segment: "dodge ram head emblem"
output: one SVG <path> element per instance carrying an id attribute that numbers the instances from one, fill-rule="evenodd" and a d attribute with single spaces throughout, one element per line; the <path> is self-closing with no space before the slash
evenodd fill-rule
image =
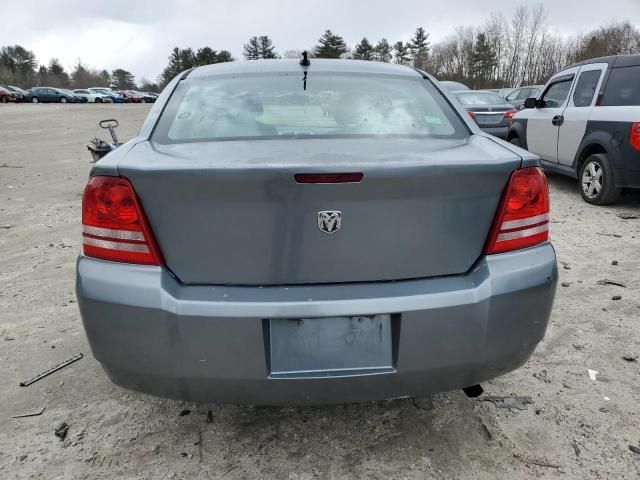
<path id="1" fill-rule="evenodd" d="M 319 211 L 318 214 L 318 225 L 319 229 L 325 233 L 329 234 L 333 234 L 341 228 L 341 211 Z"/>

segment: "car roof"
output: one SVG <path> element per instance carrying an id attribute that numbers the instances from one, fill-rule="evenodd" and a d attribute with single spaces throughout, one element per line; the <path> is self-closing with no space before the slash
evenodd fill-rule
<path id="1" fill-rule="evenodd" d="M 184 77 L 202 77 L 218 75 L 264 73 L 299 73 L 303 71 L 298 59 L 270 59 L 268 60 L 235 61 L 202 66 L 184 73 Z M 310 58 L 310 66 L 306 68 L 310 75 L 314 72 L 349 73 L 378 74 L 388 74 L 412 77 L 421 77 L 422 74 L 410 67 L 388 63 L 372 61 L 344 59 L 328 59 Z"/>
<path id="2" fill-rule="evenodd" d="M 599 57 L 572 64 L 565 67 L 562 70 L 579 66 L 600 63 L 607 63 L 610 68 L 632 66 L 640 66 L 640 54 L 636 54 L 632 55 L 617 55 L 613 56 Z"/>

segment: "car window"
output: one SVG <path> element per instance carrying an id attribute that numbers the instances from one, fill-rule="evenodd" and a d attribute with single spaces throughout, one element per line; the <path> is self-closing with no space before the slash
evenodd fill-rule
<path id="1" fill-rule="evenodd" d="M 601 74 L 601 70 L 593 70 L 580 73 L 573 96 L 574 107 L 583 107 L 590 106 L 594 97 Z"/>
<path id="2" fill-rule="evenodd" d="M 516 100 L 520 98 L 520 94 L 522 93 L 524 89 L 516 89 L 508 95 L 507 94 L 506 100 L 510 102 Z"/>
<path id="3" fill-rule="evenodd" d="M 308 77 L 305 90 L 299 75 L 283 74 L 259 74 L 240 77 L 204 77 L 188 78 L 179 83 L 159 121 L 152 140 L 164 143 L 242 139 L 288 138 L 404 135 L 455 138 L 468 138 L 469 131 L 456 113 L 430 82 L 420 77 L 384 76 L 355 74 L 315 73 Z"/>
<path id="4" fill-rule="evenodd" d="M 459 93 L 455 94 L 461 103 L 466 106 L 474 106 L 497 105 L 506 105 L 507 103 L 505 99 L 494 93 L 488 92 L 468 92 L 463 93 Z"/>
<path id="5" fill-rule="evenodd" d="M 620 67 L 612 69 L 605 90 L 601 105 L 606 106 L 640 106 L 640 66 L 633 66 L 629 67 Z"/>
<path id="6" fill-rule="evenodd" d="M 540 92 L 540 88 L 535 87 L 531 89 L 528 95 L 528 98 L 536 97 L 538 96 Z"/>
<path id="7" fill-rule="evenodd" d="M 551 85 L 544 95 L 542 99 L 544 108 L 557 108 L 562 106 L 567 98 L 569 93 L 570 88 L 572 83 L 572 79 L 560 82 Z"/>
<path id="8" fill-rule="evenodd" d="M 531 97 L 531 93 L 532 89 L 528 88 L 522 88 L 517 98 L 519 100 L 525 100 L 530 97 Z"/>

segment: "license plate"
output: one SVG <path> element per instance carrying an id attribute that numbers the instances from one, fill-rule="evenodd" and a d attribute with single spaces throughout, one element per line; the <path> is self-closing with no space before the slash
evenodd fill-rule
<path id="1" fill-rule="evenodd" d="M 498 124 L 502 121 L 503 115 L 482 115 L 476 114 L 476 120 L 479 125 L 493 125 Z"/>
<path id="2" fill-rule="evenodd" d="M 270 319 L 270 333 L 271 377 L 312 377 L 345 374 L 363 374 L 375 372 L 393 371 L 391 331 L 391 322 L 390 315 L 305 319 Z"/>

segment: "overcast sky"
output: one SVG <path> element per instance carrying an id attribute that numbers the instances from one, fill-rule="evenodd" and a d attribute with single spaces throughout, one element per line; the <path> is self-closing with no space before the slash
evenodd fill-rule
<path id="1" fill-rule="evenodd" d="M 392 43 L 398 40 L 408 40 L 417 26 L 423 26 L 431 35 L 432 41 L 437 41 L 451 34 L 457 25 L 481 25 L 493 11 L 511 16 L 517 6 L 529 3 L 525 0 L 394 0 L 224 0 L 199 1 L 193 0 L 102 0 L 98 2 L 90 0 L 23 0 L 17 3 L 9 0 L 0 0 L 0 9 L 3 18 L 0 30 L 0 46 L 19 44 L 34 51 L 40 63 L 46 64 L 53 57 L 57 57 L 69 69 L 79 59 L 92 67 L 112 69 L 119 67 L 129 70 L 139 79 L 143 77 L 154 80 L 167 63 L 167 56 L 174 46 L 198 48 L 203 46 L 230 50 L 236 58 L 242 58 L 242 46 L 250 36 L 267 34 L 271 37 L 278 52 L 312 47 L 326 28 L 344 37 L 351 47 L 364 36 L 373 42 L 384 36 Z M 628 20 L 640 27 L 640 0 L 542 0 L 548 14 L 548 24 L 558 32 L 567 34 L 585 32 L 611 19 Z"/>

